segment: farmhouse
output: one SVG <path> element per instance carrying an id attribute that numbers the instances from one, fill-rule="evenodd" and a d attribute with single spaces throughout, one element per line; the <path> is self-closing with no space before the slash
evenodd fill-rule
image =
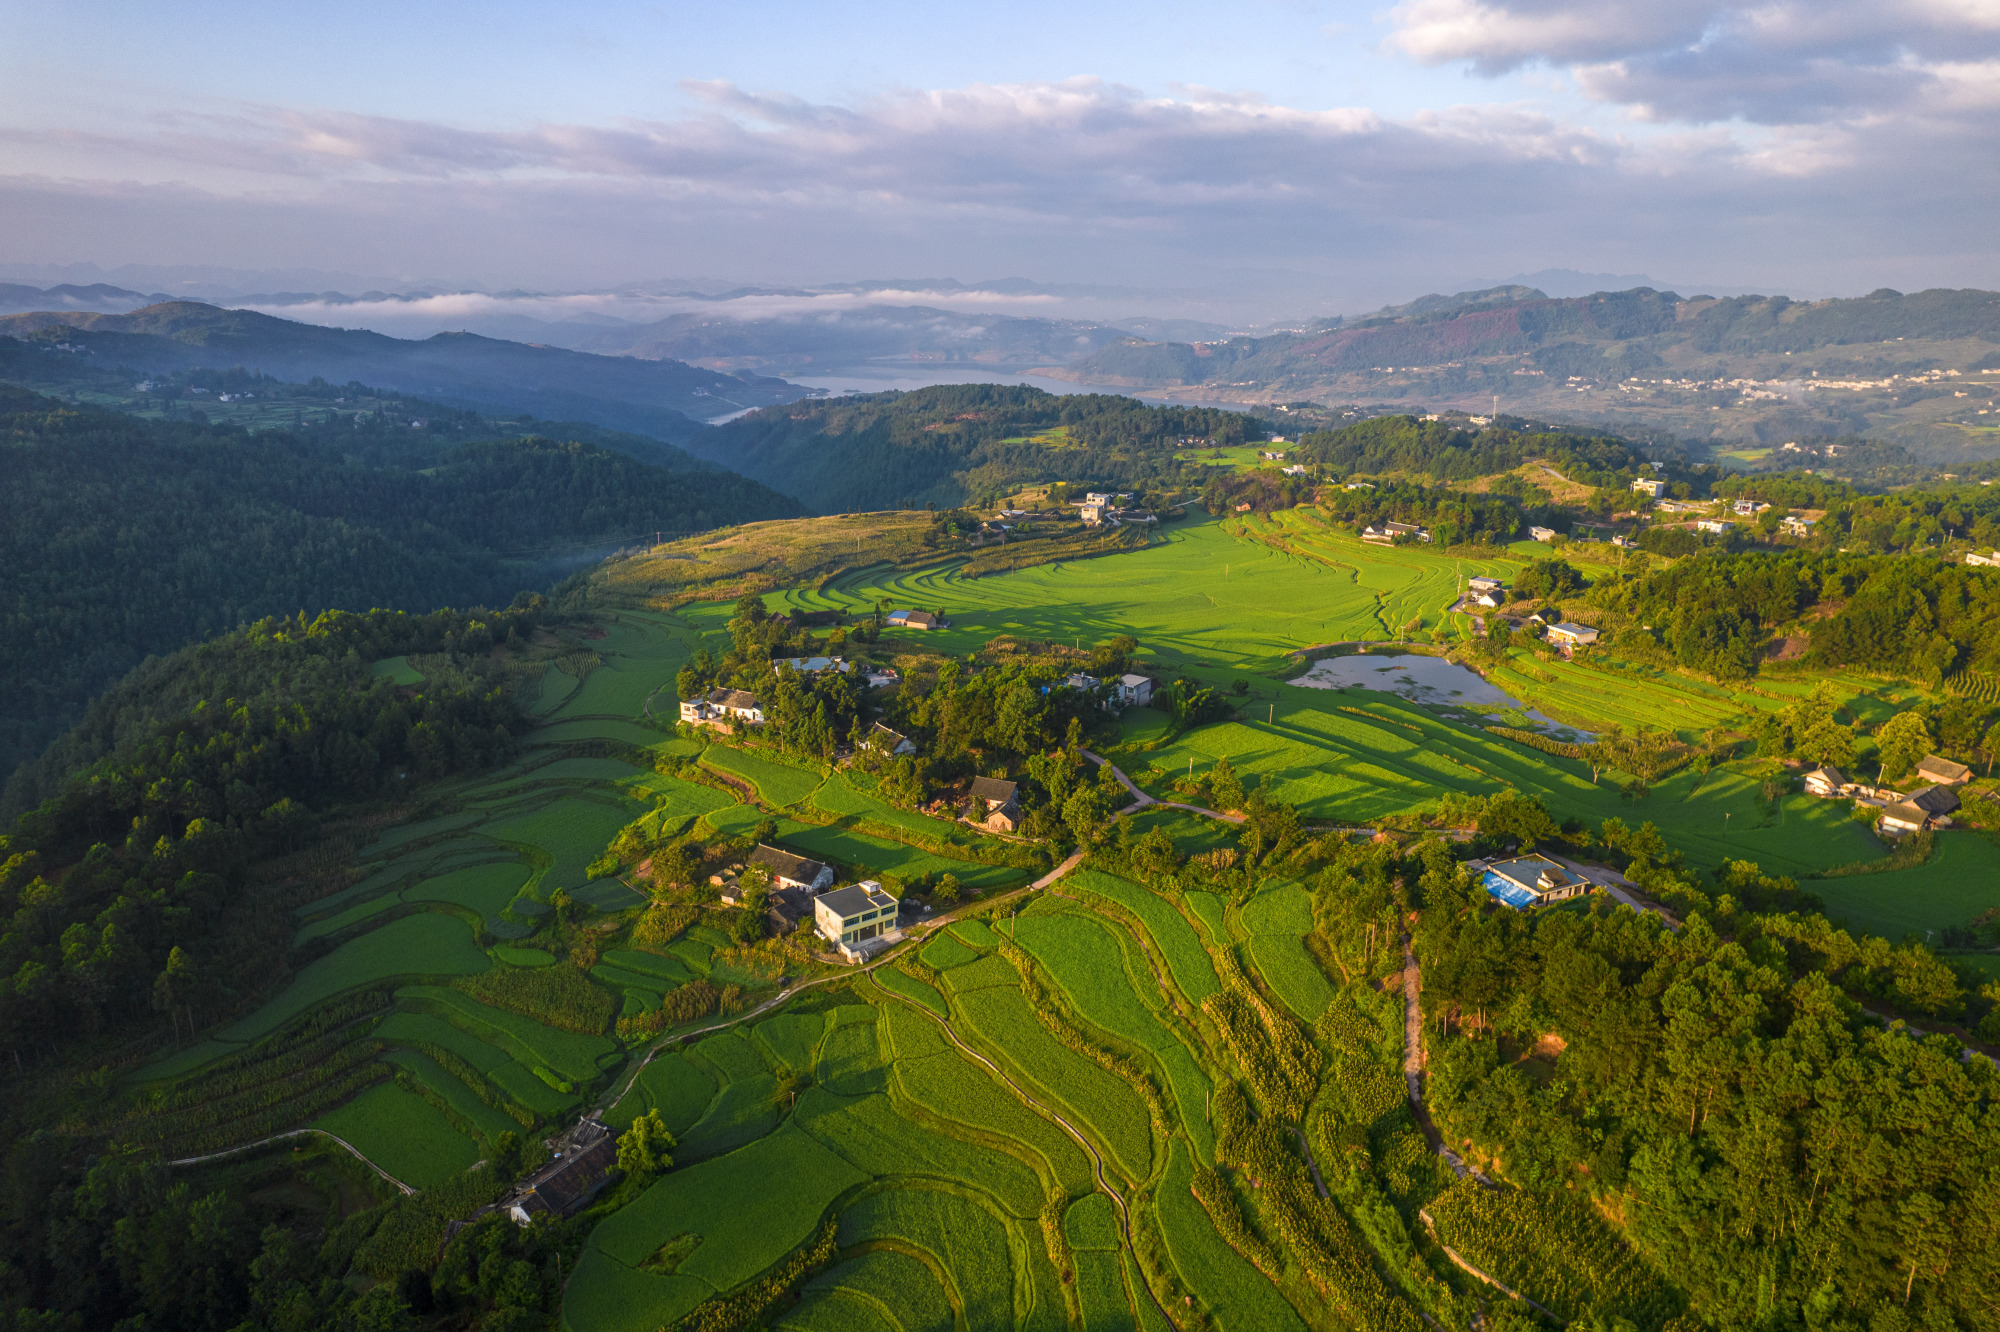
<path id="1" fill-rule="evenodd" d="M 831 867 L 780 848 L 761 843 L 748 858 L 749 862 L 769 870 L 774 884 L 784 888 L 799 888 L 816 893 L 831 886 L 836 876 Z"/>
<path id="2" fill-rule="evenodd" d="M 1281 461 L 1287 457 L 1286 453 L 1282 451 L 1259 450 L 1259 456 L 1260 460 L 1271 461 Z"/>
<path id="3" fill-rule="evenodd" d="M 1638 542 L 1628 535 L 1616 534 L 1611 537 L 1611 544 L 1615 547 L 1627 549 L 1638 549 Z"/>
<path id="4" fill-rule="evenodd" d="M 1948 786 L 1932 785 L 1918 789 L 1906 799 L 1883 807 L 1880 826 L 1884 832 L 1896 835 L 1950 825 L 1949 813 L 1960 806 L 1958 796 Z"/>
<path id="5" fill-rule="evenodd" d="M 872 666 L 867 668 L 866 678 L 869 688 L 882 688 L 897 684 L 901 677 L 893 667 L 883 666 Z"/>
<path id="6" fill-rule="evenodd" d="M 740 721 L 752 724 L 762 724 L 765 718 L 755 694 L 746 691 L 718 688 L 700 699 L 680 703 L 680 717 L 682 721 L 697 725 L 712 725 Z"/>
<path id="7" fill-rule="evenodd" d="M 982 826 L 995 831 L 1013 832 L 1018 828 L 1021 818 L 1021 811 L 1018 803 L 1016 783 L 987 777 L 975 777 L 971 785 L 971 795 L 984 803 L 986 814 Z"/>
<path id="8" fill-rule="evenodd" d="M 1725 534 L 1733 529 L 1735 525 L 1733 521 L 1711 518 L 1698 521 L 1695 525 L 1697 529 L 1718 535 Z"/>
<path id="9" fill-rule="evenodd" d="M 916 753 L 916 747 L 908 738 L 877 721 L 872 727 L 866 740 L 867 746 L 898 756 Z"/>
<path id="10" fill-rule="evenodd" d="M 1282 470 L 1283 474 L 1291 476 L 1299 476 L 1307 474 L 1309 468 L 1302 464 L 1286 465 Z"/>
<path id="11" fill-rule="evenodd" d="M 1804 787 L 1807 793 L 1818 797 L 1829 798 L 1847 793 L 1851 785 L 1836 767 L 1822 766 L 1807 773 L 1804 780 Z"/>
<path id="12" fill-rule="evenodd" d="M 1816 520 L 1808 519 L 1796 514 L 1788 514 L 1779 520 L 1780 531 L 1787 535 L 1799 537 L 1810 536 Z"/>
<path id="13" fill-rule="evenodd" d="M 1079 672 L 1067 676 L 1063 683 L 1065 687 L 1086 692 L 1096 689 L 1101 683 L 1098 678 Z"/>
<path id="14" fill-rule="evenodd" d="M 1488 576 L 1475 576 L 1467 580 L 1467 588 L 1471 593 L 1505 592 L 1505 585 L 1502 580 Z"/>
<path id="15" fill-rule="evenodd" d="M 1599 631 L 1593 627 L 1567 622 L 1559 622 L 1548 626 L 1545 637 L 1552 643 L 1570 648 L 1593 644 L 1598 641 Z"/>
<path id="16" fill-rule="evenodd" d="M 821 895 L 814 903 L 815 927 L 822 938 L 838 947 L 843 957 L 856 962 L 902 938 L 896 924 L 900 907 L 897 899 L 883 890 L 879 882 L 869 880 Z"/>
<path id="17" fill-rule="evenodd" d="M 1574 878 L 1553 860 L 1537 855 L 1530 855 L 1487 866 L 1480 883 L 1491 898 L 1513 909 L 1521 910 L 1588 893 L 1590 885 Z"/>
<path id="18" fill-rule="evenodd" d="M 1553 529 L 1542 526 L 1530 526 L 1528 530 L 1530 538 L 1538 542 L 1552 542 L 1559 534 Z"/>
<path id="19" fill-rule="evenodd" d="M 1732 506 L 1732 511 L 1739 516 L 1753 516 L 1771 508 L 1770 503 L 1747 499 L 1737 499 Z"/>
<path id="20" fill-rule="evenodd" d="M 1651 498 L 1657 499 L 1666 489 L 1668 483 L 1663 480 L 1655 478 L 1642 478 L 1634 479 L 1630 488 L 1634 493 L 1642 493 Z"/>
<path id="21" fill-rule="evenodd" d="M 1134 674 L 1125 674 L 1114 687 L 1115 697 L 1119 703 L 1129 706 L 1146 706 L 1150 704 L 1155 682 L 1152 678 Z"/>
<path id="22" fill-rule="evenodd" d="M 1418 525 L 1391 521 L 1386 521 L 1378 525 L 1371 525 L 1363 530 L 1362 540 L 1387 544 L 1400 537 L 1412 537 L 1423 542 L 1429 542 L 1432 538 L 1428 530 Z"/>
<path id="23" fill-rule="evenodd" d="M 1936 755 L 1928 755 L 1920 762 L 1916 770 L 1917 776 L 1930 783 L 1948 786 L 1962 784 L 1970 779 L 1972 771 L 1967 765 L 1954 762 Z"/>
<path id="24" fill-rule="evenodd" d="M 1705 511 L 1709 506 L 1708 501 L 1674 500 L 1660 500 L 1656 506 L 1659 510 L 1667 512 L 1692 512 Z"/>
<path id="25" fill-rule="evenodd" d="M 886 619 L 888 626 L 919 630 L 929 630 L 935 628 L 949 628 L 949 622 L 930 612 L 918 610 L 900 610 L 890 612 Z"/>
<path id="26" fill-rule="evenodd" d="M 1104 521 L 1105 507 L 1102 503 L 1085 503 L 1080 510 L 1080 514 L 1083 522 L 1087 525 L 1099 525 Z"/>
<path id="27" fill-rule="evenodd" d="M 558 1159 L 523 1181 L 507 1209 L 510 1217 L 519 1225 L 528 1226 L 539 1216 L 567 1217 L 582 1207 L 606 1183 L 606 1173 L 617 1160 L 617 1140 L 603 1124 L 593 1119 L 584 1119 L 559 1147 Z"/>
<path id="28" fill-rule="evenodd" d="M 2000 550 L 1995 550 L 1987 554 L 1982 555 L 1974 551 L 1968 551 L 1963 560 L 1967 565 L 2000 567 Z"/>

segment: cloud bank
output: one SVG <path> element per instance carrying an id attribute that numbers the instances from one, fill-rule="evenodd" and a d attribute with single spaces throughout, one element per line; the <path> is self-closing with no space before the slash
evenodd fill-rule
<path id="1" fill-rule="evenodd" d="M 1735 282 L 1834 291 L 1940 283 L 2000 285 L 2000 249 L 1990 220 L 2000 178 L 1994 130 L 2000 107 L 2000 3 L 1990 0 L 1737 4 L 1639 0 L 1410 0 L 1389 12 L 1386 45 L 1400 59 L 1461 64 L 1484 75 L 1544 66 L 1565 81 L 1570 101 L 1465 104 L 1391 118 L 1366 107 L 1306 109 L 1197 86 L 1156 94 L 1092 79 L 895 90 L 839 106 L 708 81 L 683 84 L 697 109 L 678 118 L 488 129 L 329 110 L 241 105 L 165 117 L 114 131 L 1 130 L 0 221 L 14 259 L 88 256 L 482 274 L 507 282 L 573 288 L 674 271 L 759 272 L 798 281 L 890 271 L 1025 272 L 1056 279 L 1192 287 L 1238 279 L 1276 289 L 1302 270 L 1360 294 L 1393 294 L 1458 275 L 1548 266 L 1704 273 Z"/>

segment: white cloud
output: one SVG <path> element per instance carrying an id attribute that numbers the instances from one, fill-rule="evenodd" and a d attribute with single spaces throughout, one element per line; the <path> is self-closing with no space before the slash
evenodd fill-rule
<path id="1" fill-rule="evenodd" d="M 1391 11 L 1388 47 L 1429 63 L 1464 61 L 1480 73 L 1497 74 L 1536 62 L 1575 69 L 1579 86 L 1591 97 L 1633 108 L 1646 119 L 1686 122 L 1739 120 L 1770 124 L 1811 124 L 1915 108 L 1935 100 L 1957 66 L 2000 56 L 2000 5 L 1991 0 L 1519 0 L 1407 0 Z"/>

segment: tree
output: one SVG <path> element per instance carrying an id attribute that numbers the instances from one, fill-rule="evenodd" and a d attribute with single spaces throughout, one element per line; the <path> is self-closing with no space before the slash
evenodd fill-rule
<path id="1" fill-rule="evenodd" d="M 1891 772 L 1900 774 L 1933 750 L 1934 742 L 1927 720 L 1916 711 L 1904 711 L 1893 717 L 1880 728 L 1875 736 L 1882 763 L 1879 780 L 1885 780 Z"/>
<path id="2" fill-rule="evenodd" d="M 1240 809 L 1245 801 L 1245 792 L 1228 758 L 1225 754 L 1219 757 L 1209 779 L 1210 786 L 1217 809 L 1222 812 Z"/>
<path id="3" fill-rule="evenodd" d="M 630 1128 L 618 1138 L 617 1166 L 629 1176 L 658 1175 L 670 1169 L 673 1163 L 671 1154 L 678 1144 L 656 1108 L 635 1119 Z"/>
<path id="4" fill-rule="evenodd" d="M 179 946 L 171 948 L 166 964 L 154 983 L 152 1000 L 155 1010 L 168 1012 L 174 1023 L 175 1038 L 178 1043 L 180 1018 L 185 1013 L 190 1037 L 195 1033 L 194 1003 L 200 980 L 192 960 Z"/>

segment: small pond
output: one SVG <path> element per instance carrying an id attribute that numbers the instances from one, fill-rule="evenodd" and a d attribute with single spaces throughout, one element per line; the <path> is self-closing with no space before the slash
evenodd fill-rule
<path id="1" fill-rule="evenodd" d="M 1357 654 L 1320 659 L 1289 684 L 1300 687 L 1328 689 L 1359 688 L 1387 692 L 1430 707 L 1457 708 L 1495 716 L 1496 720 L 1526 729 L 1539 729 L 1569 741 L 1590 742 L 1592 735 L 1560 724 L 1527 707 L 1467 667 L 1437 657 L 1420 654 L 1375 655 Z"/>

